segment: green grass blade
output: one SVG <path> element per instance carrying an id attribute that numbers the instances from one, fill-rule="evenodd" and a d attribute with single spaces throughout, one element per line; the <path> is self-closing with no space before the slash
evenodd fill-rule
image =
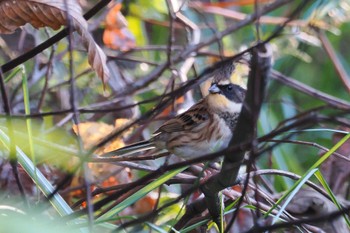
<path id="1" fill-rule="evenodd" d="M 168 233 L 168 231 L 161 228 L 154 224 L 149 222 L 145 222 L 146 225 L 150 227 L 150 229 L 154 230 L 152 232 L 167 233 Z"/>
<path id="2" fill-rule="evenodd" d="M 51 184 L 40 171 L 41 170 L 36 169 L 34 165 L 30 159 L 27 156 L 20 148 L 16 147 L 18 162 L 23 168 L 30 177 L 35 181 L 35 180 L 32 178 L 37 177 L 37 184 L 39 188 L 43 193 L 45 196 L 49 196 L 54 190 L 54 188 Z M 53 206 L 61 216 L 68 215 L 73 213 L 73 211 L 65 201 L 60 195 L 56 193 L 50 200 Z M 7 135 L 1 130 L 0 131 L 0 140 L 8 150 L 10 141 Z"/>
<path id="3" fill-rule="evenodd" d="M 114 207 L 109 211 L 96 220 L 98 221 L 106 221 L 126 208 L 133 204 L 140 199 L 146 195 L 151 191 L 157 188 L 173 177 L 187 168 L 188 167 L 183 167 L 185 168 L 182 168 L 167 172 L 154 181 L 142 188 L 126 199 Z"/>
<path id="4" fill-rule="evenodd" d="M 4 79 L 5 83 L 9 82 L 12 78 L 16 76 L 18 73 L 19 72 L 23 69 L 25 68 L 23 67 L 25 66 L 21 65 L 15 68 L 14 69 L 5 79 L 5 81 Z"/>
<path id="5" fill-rule="evenodd" d="M 292 133 L 309 132 L 326 132 L 335 133 L 348 134 L 348 132 L 346 131 L 333 129 L 325 128 L 319 128 L 315 129 L 311 129 L 295 130 L 291 130 L 286 133 Z"/>
<path id="6" fill-rule="evenodd" d="M 313 169 L 307 173 L 299 180 L 294 184 L 290 190 L 292 192 L 288 192 L 288 195 L 283 195 L 283 199 L 281 198 L 280 200 L 284 200 L 285 197 L 287 199 L 278 212 L 276 216 L 274 216 L 272 223 L 273 224 L 278 220 L 284 211 L 287 206 L 295 195 L 302 187 L 305 183 L 318 169 Z"/>
<path id="7" fill-rule="evenodd" d="M 321 172 L 319 171 L 318 170 L 315 174 L 316 177 L 325 189 L 330 196 L 333 202 L 337 207 L 340 210 L 342 210 L 342 208 L 340 204 L 332 191 L 329 186 L 327 182 L 324 178 Z M 350 223 L 349 219 L 345 213 L 343 215 L 344 219 L 347 224 L 348 227 L 350 227 Z"/>
<path id="8" fill-rule="evenodd" d="M 23 66 L 21 70 L 22 72 L 22 83 L 23 95 L 25 110 L 25 114 L 28 115 L 30 114 L 30 105 L 29 92 L 27 78 L 24 67 Z M 36 164 L 36 159 L 34 151 L 33 137 L 32 130 L 32 125 L 31 118 L 27 118 L 26 121 L 27 130 L 28 138 L 29 149 L 30 155 L 29 155 L 32 159 L 34 165 L 34 169 L 37 169 Z M 37 179 L 37 173 L 38 172 L 34 171 L 34 177 L 31 177 L 36 185 L 38 184 Z"/>
<path id="9" fill-rule="evenodd" d="M 315 169 L 316 169 L 327 159 L 341 146 L 350 138 L 350 133 L 348 133 L 337 143 L 326 153 L 310 167 L 308 171 L 288 190 L 271 208 L 265 215 L 266 216 L 268 216 L 271 212 L 274 209 L 289 195 L 293 192 L 294 189 L 298 187 L 298 186 L 305 178 L 307 176 Z"/>
<path id="10" fill-rule="evenodd" d="M 222 192 L 219 192 L 220 206 L 220 228 L 218 229 L 222 229 L 220 231 L 220 233 L 223 233 L 224 231 L 224 208 L 225 210 L 224 204 L 224 200 Z"/>
<path id="11" fill-rule="evenodd" d="M 203 220 L 198 222 L 183 229 L 179 231 L 176 231 L 182 233 L 187 233 L 192 231 L 203 225 L 208 223 L 210 221 L 207 219 L 205 220 Z"/>
<path id="12" fill-rule="evenodd" d="M 310 170 L 318 167 L 327 159 L 338 149 L 348 140 L 350 139 L 350 133 L 346 133 L 348 134 L 346 135 L 337 143 L 326 153 L 308 170 Z"/>

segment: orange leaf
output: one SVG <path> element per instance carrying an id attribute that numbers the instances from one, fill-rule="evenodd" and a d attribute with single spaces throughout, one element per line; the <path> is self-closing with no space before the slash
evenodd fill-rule
<path id="1" fill-rule="evenodd" d="M 78 125 L 73 125 L 73 129 L 76 134 L 77 134 L 79 129 L 79 134 L 83 142 L 84 148 L 86 149 L 90 148 L 96 144 L 113 131 L 114 127 L 114 126 L 106 124 L 102 122 L 84 122 L 86 123 L 81 123 Z"/>
<path id="2" fill-rule="evenodd" d="M 119 3 L 112 7 L 106 16 L 105 21 L 107 27 L 112 27 L 122 26 L 121 23 L 121 21 L 115 16 L 118 14 L 119 14 L 123 4 Z M 122 25 L 124 26 L 126 25 Z"/>
<path id="3" fill-rule="evenodd" d="M 143 214 L 149 212 L 151 212 L 156 204 L 157 200 L 156 194 L 154 193 L 149 193 L 149 194 L 135 203 L 134 209 L 135 213 L 139 214 Z"/>
<path id="4" fill-rule="evenodd" d="M 170 114 L 173 110 L 174 105 L 173 107 L 173 105 L 170 105 L 161 112 L 160 115 L 161 116 L 165 117 L 170 115 Z M 175 104 L 175 109 L 177 109 L 177 106 L 183 104 L 185 99 L 184 100 L 184 96 L 182 96 L 176 99 L 174 104 Z"/>
<path id="5" fill-rule="evenodd" d="M 124 16 L 120 13 L 121 5 L 120 3 L 113 6 L 108 13 L 105 19 L 106 28 L 103 34 L 103 41 L 106 46 L 112 49 L 124 51 L 130 50 L 131 48 L 135 47 L 135 38 L 127 26 L 127 22 Z"/>
<path id="6" fill-rule="evenodd" d="M 73 131 L 81 137 L 85 149 L 89 149 L 98 143 L 103 139 L 115 131 L 120 129 L 124 125 L 130 121 L 127 119 L 116 119 L 114 126 L 101 122 L 85 122 L 78 125 L 73 125 Z M 105 153 L 109 151 L 117 149 L 125 145 L 121 138 L 116 138 L 113 140 L 103 148 L 99 149 L 98 153 Z M 128 134 L 126 132 L 124 135 Z"/>

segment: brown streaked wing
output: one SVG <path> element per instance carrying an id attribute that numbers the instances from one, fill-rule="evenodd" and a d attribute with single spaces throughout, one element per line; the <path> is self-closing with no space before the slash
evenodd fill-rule
<path id="1" fill-rule="evenodd" d="M 190 109 L 176 117 L 164 123 L 156 132 L 166 132 L 170 133 L 173 132 L 177 132 L 185 130 L 190 130 L 195 127 L 201 124 L 207 120 L 209 119 L 209 114 L 208 110 L 205 106 L 203 100 L 195 105 L 190 108 Z"/>
<path id="2" fill-rule="evenodd" d="M 162 125 L 155 133 L 155 134 L 161 132 L 168 132 L 168 133 L 181 131 L 184 130 L 183 126 L 181 122 L 178 118 L 174 118 L 174 119 L 169 120 Z"/>

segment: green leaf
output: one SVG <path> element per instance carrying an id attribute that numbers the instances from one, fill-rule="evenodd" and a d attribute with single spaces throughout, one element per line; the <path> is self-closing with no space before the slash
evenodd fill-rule
<path id="1" fill-rule="evenodd" d="M 294 184 L 290 190 L 286 193 L 277 201 L 275 205 L 276 205 L 286 198 L 285 202 L 280 209 L 277 214 L 273 219 L 272 225 L 273 224 L 280 218 L 280 217 L 289 203 L 296 194 L 302 187 L 305 183 L 318 169 L 313 169 L 305 174 Z M 272 208 L 266 213 L 269 214 L 271 213 L 270 210 L 274 209 Z"/>
<path id="2" fill-rule="evenodd" d="M 200 221 L 183 229 L 180 231 L 177 232 L 183 233 L 192 232 L 190 231 L 194 230 L 199 227 L 204 225 L 205 224 L 206 224 L 210 221 L 208 220 L 204 220 Z"/>
<path id="3" fill-rule="evenodd" d="M 99 221 L 106 221 L 111 218 L 115 215 L 119 213 L 126 208 L 133 204 L 153 190 L 157 188 L 173 177 L 187 168 L 188 167 L 183 167 L 185 168 L 182 168 L 167 172 L 158 178 L 154 181 L 142 188 L 138 191 L 114 207 L 109 211 L 97 219 Z"/>
<path id="4" fill-rule="evenodd" d="M 24 103 L 25 109 L 25 113 L 26 115 L 30 115 L 30 106 L 29 91 L 26 73 L 25 71 L 25 67 L 24 66 L 20 69 L 22 72 L 22 84 Z M 32 158 L 34 165 L 34 169 L 37 169 L 36 164 L 36 159 L 34 151 L 34 147 L 32 131 L 32 123 L 31 118 L 26 118 L 27 132 L 28 136 L 29 154 L 30 158 Z M 37 173 L 38 172 L 34 171 L 34 175 L 35 175 L 33 178 L 36 185 L 37 185 L 38 181 L 37 180 Z"/>
<path id="5" fill-rule="evenodd" d="M 340 210 L 342 210 L 342 208 L 340 204 L 337 200 L 337 199 L 332 191 L 329 186 L 327 182 L 324 178 L 321 172 L 319 171 L 318 170 L 315 174 L 316 177 L 320 182 L 330 196 L 333 202 L 337 207 Z M 350 222 L 348 216 L 344 213 L 343 215 L 344 219 L 348 226 L 349 228 L 350 226 Z"/>
<path id="6" fill-rule="evenodd" d="M 24 70 L 24 66 L 22 65 L 21 65 L 17 67 L 5 78 L 4 82 L 5 80 L 5 83 L 9 82 L 12 78 L 16 76 L 23 68 Z"/>
<path id="7" fill-rule="evenodd" d="M 271 208 L 264 216 L 268 216 L 271 212 L 274 209 L 284 200 L 291 194 L 297 193 L 293 190 L 300 189 L 301 185 L 302 184 L 315 172 L 317 171 L 319 166 L 327 159 L 340 147 L 350 138 L 350 133 L 349 133 L 345 136 L 337 143 L 326 153 L 310 167 L 306 173 L 285 193 Z M 292 198 L 288 198 L 286 202 Z M 277 219 L 276 217 L 274 221 Z M 284 210 L 284 208 L 281 209 Z M 284 207 L 286 206 L 285 204 Z"/>
<path id="8" fill-rule="evenodd" d="M 30 177 L 35 181 L 35 177 L 37 177 L 36 181 L 38 186 L 45 196 L 49 196 L 54 191 L 54 187 L 51 184 L 40 171 L 36 168 L 32 162 L 28 157 L 20 148 L 16 147 L 17 156 L 18 160 L 19 163 Z M 51 203 L 61 216 L 68 215 L 73 213 L 73 211 L 60 195 L 57 192 L 50 200 Z M 7 149 L 9 149 L 9 145 L 10 141 L 8 136 L 1 130 L 0 131 L 0 141 L 4 144 Z"/>

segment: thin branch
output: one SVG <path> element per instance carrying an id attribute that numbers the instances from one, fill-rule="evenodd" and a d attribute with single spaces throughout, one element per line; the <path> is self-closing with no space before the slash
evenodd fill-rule
<path id="1" fill-rule="evenodd" d="M 266 141 L 267 142 L 271 142 L 284 143 L 288 143 L 302 145 L 306 145 L 310 146 L 315 147 L 325 152 L 328 152 L 329 150 L 329 149 L 318 144 L 314 142 L 310 142 L 297 140 L 284 140 L 271 139 Z M 346 157 L 346 156 L 339 153 L 337 152 L 332 153 L 337 157 L 345 161 L 350 162 L 350 158 Z"/>
<path id="2" fill-rule="evenodd" d="M 77 109 L 78 104 L 76 96 L 76 86 L 74 76 L 73 50 L 72 36 L 73 34 L 73 20 L 71 17 L 68 6 L 68 0 L 63 0 L 66 7 L 66 17 L 69 34 L 68 35 L 68 43 L 69 67 L 70 99 L 70 103 L 73 113 L 73 117 L 72 117 L 74 124 L 78 126 L 76 131 L 77 135 L 76 140 L 78 144 L 79 154 L 83 154 L 83 146 L 80 133 L 79 126 L 80 121 L 79 118 L 79 113 Z M 94 218 L 93 211 L 94 213 L 92 202 L 91 188 L 90 190 L 91 183 L 89 179 L 89 174 L 88 167 L 86 163 L 82 163 L 82 168 L 84 180 L 86 196 L 86 200 L 88 213 L 88 220 L 89 230 L 92 231 L 93 227 Z"/>
<path id="3" fill-rule="evenodd" d="M 241 151 L 241 147 L 249 149 L 249 145 L 252 143 L 248 141 L 240 144 L 231 146 L 224 150 L 202 156 L 198 158 L 174 164 L 168 165 L 164 165 L 160 167 L 152 172 L 135 181 L 134 185 L 141 185 L 146 182 L 150 180 L 155 179 L 166 171 L 177 169 L 187 166 L 191 164 L 196 164 L 207 161 L 213 160 L 219 157 L 223 154 L 234 154 Z M 320 121 L 325 120 L 324 118 L 318 118 L 314 115 L 306 117 L 297 120 L 289 125 L 273 131 L 263 136 L 258 139 L 259 142 L 267 140 L 272 138 L 282 133 L 295 128 L 301 125 L 308 124 L 315 124 Z M 124 189 L 119 192 L 116 192 L 105 198 L 97 202 L 94 206 L 94 210 L 98 210 L 105 205 L 114 200 L 118 197 L 124 193 L 129 191 L 133 187 L 129 187 Z M 86 210 L 83 209 L 78 211 L 71 215 L 66 217 L 69 219 L 80 216 L 86 213 Z M 177 202 L 189 194 L 191 190 L 189 190 L 184 193 L 178 198 L 172 202 L 168 206 Z M 116 164 L 123 166 L 122 164 L 125 163 L 130 164 L 130 162 L 120 162 Z M 192 191 L 196 188 L 197 187 L 193 187 Z"/>
<path id="4" fill-rule="evenodd" d="M 46 71 L 44 85 L 41 92 L 41 95 L 38 102 L 37 109 L 37 110 L 35 111 L 40 112 L 42 106 L 45 98 L 45 95 L 48 89 L 49 77 L 50 79 L 52 68 L 52 64 L 54 56 L 56 50 L 56 46 L 54 44 L 52 47 L 47 65 L 47 69 Z"/>
<path id="5" fill-rule="evenodd" d="M 344 85 L 349 93 L 350 93 L 350 78 L 342 64 L 335 51 L 332 45 L 324 32 L 319 30 L 318 33 L 319 38 L 327 54 L 330 58 L 335 68 L 335 69 Z"/>
<path id="6" fill-rule="evenodd" d="M 311 87 L 304 84 L 294 79 L 292 79 L 286 76 L 279 72 L 275 70 L 271 72 L 271 78 L 272 78 L 295 89 L 300 91 L 308 95 L 321 100 L 325 102 L 329 105 L 335 108 L 343 110 L 349 110 L 350 108 L 350 103 L 346 101 L 327 94 Z"/>
<path id="7" fill-rule="evenodd" d="M 235 10 L 214 6 L 208 6 L 204 7 L 194 4 L 189 4 L 190 7 L 202 12 L 207 13 L 218 15 L 231 19 L 235 20 L 240 21 L 247 19 L 250 15 Z M 259 20 L 261 24 L 278 25 L 280 25 L 288 20 L 289 19 L 285 17 L 269 16 L 261 16 Z M 311 23 L 307 20 L 295 19 L 296 20 L 289 21 L 286 26 L 297 27 L 309 27 Z M 317 25 L 311 25 L 316 27 L 322 29 L 326 29 L 330 27 L 326 22 L 317 22 Z"/>
<path id="8" fill-rule="evenodd" d="M 255 11 L 251 16 L 246 18 L 246 19 L 239 22 L 230 26 L 223 31 L 219 32 L 214 36 L 203 42 L 202 42 L 195 46 L 189 44 L 184 48 L 182 52 L 172 57 L 172 64 L 175 64 L 181 62 L 191 56 L 198 51 L 206 46 L 216 42 L 217 40 L 222 38 L 250 24 L 256 20 L 258 16 Z M 135 82 L 126 89 L 118 93 L 116 96 L 119 97 L 127 95 L 130 95 L 134 93 L 145 86 L 147 86 L 151 83 L 158 79 L 161 74 L 168 68 L 168 61 L 167 61 L 156 68 L 149 74 L 142 79 Z M 259 13 L 259 15 L 263 15 L 268 13 L 292 1 L 293 0 L 280 0 L 274 2 L 267 6 L 263 7 Z M 249 52 L 254 46 L 241 53 L 237 54 L 238 58 L 241 54 Z M 231 56 L 230 59 L 234 59 Z"/>
<path id="9" fill-rule="evenodd" d="M 256 20 L 258 16 L 267 14 L 268 13 L 278 8 L 291 2 L 293 2 L 293 0 L 278 0 L 280 1 L 275 1 L 272 3 L 263 7 L 259 13 L 259 15 L 255 12 L 251 15 L 247 17 L 243 20 L 226 28 L 223 32 L 219 32 L 214 36 L 201 43 L 197 46 L 193 48 L 189 48 L 184 51 L 181 58 L 187 56 L 194 51 L 197 51 L 202 48 L 211 44 L 217 40 L 217 39 L 221 39 L 226 36 L 252 23 Z"/>
<path id="10" fill-rule="evenodd" d="M 175 37 L 174 30 L 175 32 L 174 23 L 177 17 L 176 16 L 175 10 L 174 12 L 173 2 L 169 0 L 166 0 L 167 8 L 168 8 L 169 22 L 169 32 L 167 48 L 167 62 L 170 66 L 171 67 L 173 66 L 171 56 L 172 58 L 173 45 L 175 41 Z"/>
<path id="11" fill-rule="evenodd" d="M 143 63 L 152 66 L 159 66 L 160 64 L 161 63 L 157 62 L 150 61 L 146 59 L 142 59 L 138 57 L 127 56 L 123 55 L 118 55 L 114 56 L 110 55 L 108 56 L 108 60 L 115 61 L 126 61 L 138 63 Z"/>
<path id="12" fill-rule="evenodd" d="M 266 225 L 268 226 L 260 225 L 256 225 L 250 230 L 245 233 L 251 233 L 264 232 L 276 230 L 285 228 L 289 228 L 293 226 L 300 226 L 303 224 L 308 224 L 319 223 L 334 220 L 339 217 L 340 217 L 345 214 L 349 215 L 350 207 L 348 207 L 340 210 L 314 217 L 300 219 L 293 221 L 277 223 L 273 225 Z"/>

